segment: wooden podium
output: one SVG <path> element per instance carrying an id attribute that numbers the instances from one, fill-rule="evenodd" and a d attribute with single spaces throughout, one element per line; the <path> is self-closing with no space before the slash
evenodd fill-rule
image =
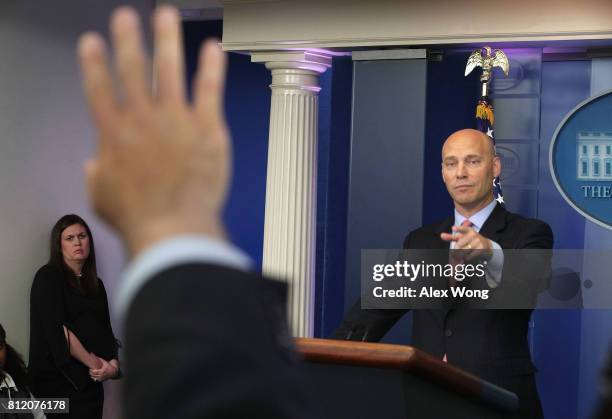
<path id="1" fill-rule="evenodd" d="M 519 403 L 515 394 L 476 377 L 410 346 L 321 339 L 296 338 L 296 350 L 303 356 L 311 388 L 320 403 L 322 417 L 328 419 L 348 419 L 453 418 L 501 418 L 515 411 Z"/>

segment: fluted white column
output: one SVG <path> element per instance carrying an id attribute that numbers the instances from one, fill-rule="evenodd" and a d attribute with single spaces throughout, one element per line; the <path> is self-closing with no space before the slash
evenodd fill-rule
<path id="1" fill-rule="evenodd" d="M 331 57 L 318 53 L 293 51 L 273 53 L 252 53 L 252 62 L 263 62 L 272 73 L 271 100 L 263 255 L 263 272 L 289 281 L 288 313 L 289 323 L 294 336 L 309 337 L 313 336 L 314 311 L 315 255 L 317 152 L 319 75 L 331 65 Z"/>

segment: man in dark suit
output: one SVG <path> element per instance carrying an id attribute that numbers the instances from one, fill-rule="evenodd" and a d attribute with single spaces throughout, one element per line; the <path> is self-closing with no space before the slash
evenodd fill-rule
<path id="1" fill-rule="evenodd" d="M 180 19 L 176 9 L 162 5 L 153 18 L 155 45 L 155 93 L 149 87 L 147 57 L 143 50 L 138 15 L 130 8 L 119 8 L 112 14 L 111 27 L 121 99 L 111 75 L 104 40 L 96 33 L 87 33 L 80 38 L 78 50 L 86 96 L 98 136 L 98 153 L 86 166 L 88 188 L 95 211 L 120 234 L 132 258 L 122 278 L 118 304 L 124 326 L 125 352 L 124 417 L 129 418 L 314 418 L 308 393 L 292 350 L 284 314 L 285 286 L 249 272 L 249 260 L 227 240 L 221 219 L 230 173 L 230 142 L 222 105 L 226 58 L 215 41 L 203 45 L 192 105 L 186 103 Z"/>
<path id="2" fill-rule="evenodd" d="M 485 286 L 497 293 L 516 285 L 511 281 L 522 274 L 520 264 L 510 258 L 505 261 L 503 249 L 552 249 L 553 238 L 550 226 L 538 220 L 525 218 L 507 211 L 493 199 L 492 181 L 501 171 L 500 160 L 495 154 L 491 139 L 479 131 L 468 129 L 453 133 L 444 144 L 442 152 L 442 177 L 455 206 L 455 215 L 440 222 L 412 231 L 403 242 L 406 249 L 450 249 L 469 253 L 471 259 L 488 261 Z M 531 361 L 527 338 L 531 310 L 482 310 L 454 309 L 442 310 L 414 310 L 413 318 L 412 345 L 514 392 L 519 396 L 519 417 L 541 418 L 542 413 L 534 378 L 535 368 Z M 348 313 L 340 327 L 334 332 L 337 339 L 378 341 L 407 310 L 362 310 L 359 301 Z M 549 275 L 549 267 L 541 266 L 540 274 L 531 277 L 540 280 Z M 539 288 L 541 284 L 530 284 L 533 288 L 531 292 Z"/>

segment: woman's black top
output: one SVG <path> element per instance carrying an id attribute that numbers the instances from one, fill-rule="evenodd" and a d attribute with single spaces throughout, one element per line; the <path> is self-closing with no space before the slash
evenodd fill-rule
<path id="1" fill-rule="evenodd" d="M 95 296 L 88 296 L 69 282 L 68 274 L 53 266 L 45 265 L 38 270 L 33 281 L 30 299 L 30 331 L 29 376 L 34 392 L 37 383 L 42 385 L 68 381 L 75 390 L 83 389 L 91 381 L 88 368 L 71 356 L 63 329 L 64 325 L 75 334 L 86 350 L 106 360 L 117 359 L 117 343 L 111 328 L 107 296 L 103 283 L 98 278 L 98 290 Z"/>

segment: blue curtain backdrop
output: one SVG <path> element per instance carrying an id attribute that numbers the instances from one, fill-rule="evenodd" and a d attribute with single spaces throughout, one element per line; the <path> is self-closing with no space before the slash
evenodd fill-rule
<path id="1" fill-rule="evenodd" d="M 233 159 L 234 171 L 228 201 L 224 215 L 225 224 L 231 239 L 253 259 L 255 268 L 260 269 L 262 260 L 268 137 L 270 92 L 269 87 L 271 75 L 264 65 L 251 63 L 249 55 L 230 53 L 228 57 L 228 69 L 225 100 L 225 110 L 233 141 Z M 198 53 L 201 43 L 204 39 L 212 37 L 220 39 L 222 32 L 222 21 L 188 21 L 183 24 L 183 30 L 186 55 L 186 66 L 188 85 L 190 90 L 197 66 Z"/>

